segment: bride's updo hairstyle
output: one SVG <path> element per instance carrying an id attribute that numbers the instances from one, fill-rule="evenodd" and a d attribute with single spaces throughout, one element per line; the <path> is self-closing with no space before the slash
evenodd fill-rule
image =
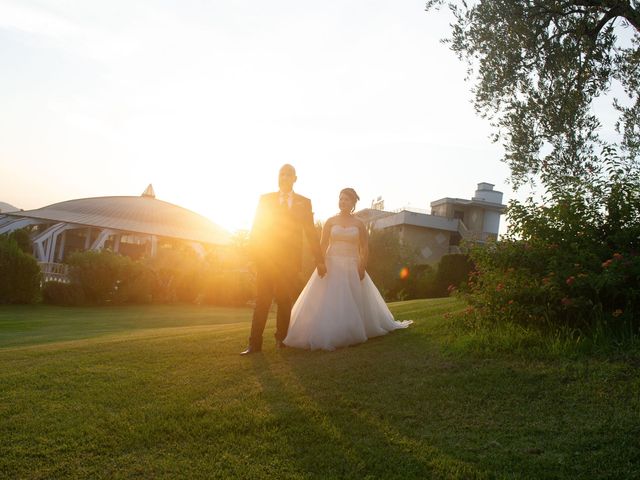
<path id="1" fill-rule="evenodd" d="M 351 210 L 352 214 L 355 209 L 356 202 L 360 200 L 360 199 L 358 195 L 354 189 L 349 187 L 345 188 L 340 191 L 340 195 L 344 194 L 352 198 L 354 204 Z"/>

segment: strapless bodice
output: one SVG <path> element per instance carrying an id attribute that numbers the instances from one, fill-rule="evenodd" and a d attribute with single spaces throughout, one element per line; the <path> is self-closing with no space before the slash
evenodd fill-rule
<path id="1" fill-rule="evenodd" d="M 330 238 L 330 245 L 326 256 L 340 256 L 359 257 L 359 230 L 357 226 L 351 226 L 345 227 L 338 225 L 334 225 L 331 227 Z"/>

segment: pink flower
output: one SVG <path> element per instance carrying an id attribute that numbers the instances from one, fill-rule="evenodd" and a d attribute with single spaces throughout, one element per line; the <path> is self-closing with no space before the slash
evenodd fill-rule
<path id="1" fill-rule="evenodd" d="M 562 305 L 567 306 L 571 306 L 573 303 L 572 299 L 568 298 L 569 297 L 565 297 L 561 299 L 561 301 Z"/>
<path id="2" fill-rule="evenodd" d="M 602 263 L 602 267 L 604 268 L 608 268 L 612 263 L 612 261 L 614 260 L 610 259 Z"/>
<path id="3" fill-rule="evenodd" d="M 496 287 L 496 291 L 498 291 L 498 292 L 503 290 L 504 289 L 504 285 L 501 283 L 499 283 Z"/>
<path id="4" fill-rule="evenodd" d="M 575 282 L 575 277 L 573 276 L 569 276 L 566 280 L 566 284 L 569 286 L 573 285 Z"/>

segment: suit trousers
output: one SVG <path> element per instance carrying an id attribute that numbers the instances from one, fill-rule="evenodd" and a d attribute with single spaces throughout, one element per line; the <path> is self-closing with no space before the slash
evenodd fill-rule
<path id="1" fill-rule="evenodd" d="M 272 301 L 275 299 L 277 307 L 275 339 L 280 342 L 287 336 L 290 320 L 292 307 L 298 293 L 298 273 L 293 268 L 283 268 L 281 269 L 259 269 L 256 278 L 256 303 L 253 315 L 249 344 L 256 349 L 260 349 L 262 345 L 263 335 Z"/>

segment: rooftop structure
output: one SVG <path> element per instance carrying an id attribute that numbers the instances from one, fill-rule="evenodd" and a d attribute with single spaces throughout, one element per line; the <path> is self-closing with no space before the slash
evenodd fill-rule
<path id="1" fill-rule="evenodd" d="M 404 243 L 415 247 L 418 252 L 418 263 L 429 264 L 436 264 L 443 255 L 450 253 L 462 253 L 461 244 L 462 240 L 478 242 L 485 242 L 498 237 L 500 218 L 506 207 L 502 202 L 503 193 L 493 190 L 494 184 L 484 182 L 478 184 L 474 195 L 470 200 L 447 197 L 431 202 L 431 212 L 409 208 L 404 208 L 393 212 L 375 209 L 364 209 L 355 214 L 374 229 L 395 229 Z"/>
<path id="2" fill-rule="evenodd" d="M 19 210 L 19 209 L 8 203 L 2 202 L 0 202 L 0 215 L 1 213 L 14 212 Z"/>
<path id="3" fill-rule="evenodd" d="M 0 234 L 8 233 L 21 228 L 29 228 L 35 257 L 43 264 L 63 262 L 70 252 L 81 250 L 100 250 L 105 248 L 134 257 L 157 254 L 158 242 L 169 240 L 185 242 L 200 254 L 204 254 L 204 245 L 224 245 L 230 242 L 230 234 L 206 218 L 187 209 L 155 198 L 153 188 L 150 184 L 141 196 L 120 196 L 87 198 L 65 201 L 33 210 L 8 212 L 0 214 Z"/>

